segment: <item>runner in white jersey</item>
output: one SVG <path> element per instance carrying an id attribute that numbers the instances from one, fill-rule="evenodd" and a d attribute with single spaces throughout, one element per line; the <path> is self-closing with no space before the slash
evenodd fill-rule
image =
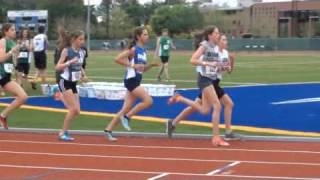
<path id="1" fill-rule="evenodd" d="M 69 135 L 68 130 L 71 122 L 74 118 L 80 114 L 80 102 L 79 97 L 76 86 L 78 81 L 87 79 L 84 71 L 82 67 L 83 60 L 84 56 L 84 51 L 80 48 L 84 45 L 85 39 L 83 31 L 75 31 L 70 34 L 70 42 L 71 46 L 63 49 L 61 53 L 60 58 L 56 66 L 56 70 L 62 71 L 61 77 L 59 81 L 59 88 L 63 96 L 63 101 L 65 105 L 69 112 L 65 115 L 63 127 L 59 135 L 59 140 L 66 141 L 73 141 L 74 139 Z"/>
<path id="2" fill-rule="evenodd" d="M 42 78 L 41 79 L 41 82 L 44 83 L 46 82 L 47 72 L 46 73 L 47 63 L 47 56 L 46 52 L 49 44 L 47 36 L 43 33 L 45 33 L 45 28 L 44 26 L 40 26 L 38 32 L 39 32 L 33 39 L 34 54 L 34 58 L 35 66 L 37 70 L 34 81 L 32 83 L 32 88 L 35 89 L 36 89 L 36 82 L 38 77 Z"/>
<path id="3" fill-rule="evenodd" d="M 192 57 L 190 62 L 196 66 L 203 66 L 199 69 L 198 78 L 198 86 L 202 93 L 202 103 L 200 104 L 184 97 L 178 94 L 175 95 L 169 99 L 169 104 L 180 102 L 184 103 L 192 107 L 198 111 L 203 114 L 207 114 L 213 109 L 212 115 L 213 133 L 212 141 L 213 145 L 218 146 L 229 146 L 229 143 L 225 142 L 219 135 L 219 124 L 220 118 L 221 104 L 219 100 L 218 93 L 215 89 L 214 82 L 218 80 L 217 74 L 219 67 L 219 54 L 216 48 L 220 36 L 219 33 L 219 29 L 216 27 L 207 27 L 204 31 L 202 37 L 205 39 L 200 44 L 195 53 L 193 53 Z"/>
<path id="4" fill-rule="evenodd" d="M 223 89 L 220 87 L 219 83 L 224 73 L 227 72 L 231 73 L 233 69 L 234 56 L 232 55 L 230 56 L 227 50 L 228 44 L 226 35 L 221 35 L 216 51 L 219 53 L 218 60 L 219 65 L 217 72 L 217 80 L 213 82 L 214 87 L 219 99 L 221 103 L 224 107 L 224 117 L 226 130 L 224 140 L 236 140 L 241 139 L 239 135 L 233 133 L 231 126 L 232 112 L 233 106 L 233 102 L 229 95 L 225 93 Z M 192 107 L 193 106 L 189 106 L 183 110 L 176 118 L 167 122 L 167 127 L 166 131 L 170 139 L 172 136 L 172 134 L 179 122 L 184 119 L 191 114 L 197 110 Z M 202 103 L 202 92 L 196 99 L 195 102 L 201 105 Z M 197 65 L 197 72 L 201 72 L 202 67 Z M 200 59 L 201 60 L 203 59 L 203 55 Z"/>

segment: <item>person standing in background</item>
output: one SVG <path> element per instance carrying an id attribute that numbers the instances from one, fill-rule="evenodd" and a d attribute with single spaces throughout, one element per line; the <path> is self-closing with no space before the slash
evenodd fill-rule
<path id="1" fill-rule="evenodd" d="M 162 35 L 157 39 L 157 43 L 155 53 L 155 57 L 158 55 L 160 57 L 161 61 L 161 65 L 160 70 L 157 76 L 158 81 L 161 81 L 161 77 L 164 72 L 165 75 L 166 82 L 170 80 L 169 71 L 169 64 L 170 52 L 171 48 L 176 49 L 176 48 L 172 42 L 172 41 L 168 34 L 168 29 L 163 29 L 162 31 Z"/>
<path id="2" fill-rule="evenodd" d="M 19 54 L 17 60 L 17 67 L 16 65 L 17 72 L 16 81 L 19 85 L 23 86 L 22 80 L 28 81 L 28 76 L 30 69 L 30 62 L 31 58 L 30 57 L 33 51 L 32 40 L 28 29 L 22 29 L 20 33 L 19 38 L 17 41 L 20 48 Z"/>
<path id="3" fill-rule="evenodd" d="M 48 46 L 49 44 L 48 39 L 45 33 L 45 28 L 44 26 L 40 26 L 38 30 L 38 34 L 34 37 L 33 41 L 34 53 L 35 66 L 37 70 L 34 81 L 32 81 L 32 88 L 35 89 L 36 89 L 36 82 L 38 77 L 40 77 L 42 83 L 46 83 L 47 71 L 46 73 L 47 63 L 47 52 Z"/>

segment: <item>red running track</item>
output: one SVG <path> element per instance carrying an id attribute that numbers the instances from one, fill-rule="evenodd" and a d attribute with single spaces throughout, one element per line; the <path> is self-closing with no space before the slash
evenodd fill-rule
<path id="1" fill-rule="evenodd" d="M 178 180 L 195 179 L 199 180 L 218 179 L 286 179 L 290 180 L 311 179 L 320 179 L 320 143 L 286 142 L 246 141 L 239 141 L 231 142 L 232 146 L 225 148 L 212 147 L 210 140 L 181 139 L 147 138 L 138 138 L 122 137 L 117 143 L 109 142 L 102 136 L 95 136 L 75 135 L 76 141 L 71 143 L 57 141 L 57 135 L 47 134 L 17 133 L 0 132 L 0 180 L 7 179 L 29 179 L 60 180 L 79 179 L 83 180 L 128 179 L 132 180 L 136 179 L 167 180 L 171 179 Z"/>

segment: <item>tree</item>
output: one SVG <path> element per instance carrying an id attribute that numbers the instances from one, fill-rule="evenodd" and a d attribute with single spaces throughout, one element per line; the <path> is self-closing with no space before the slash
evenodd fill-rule
<path id="1" fill-rule="evenodd" d="M 171 5 L 182 4 L 186 4 L 186 0 L 165 0 L 164 4 L 165 3 L 167 5 Z"/>
<path id="2" fill-rule="evenodd" d="M 112 0 L 102 0 L 102 1 L 97 10 L 98 14 L 99 15 L 103 17 L 103 20 L 106 26 L 105 25 L 106 31 L 106 35 L 109 39 L 110 33 L 109 34 L 110 24 L 110 15 L 112 4 Z"/>
<path id="3" fill-rule="evenodd" d="M 153 28 L 153 29 L 157 34 L 161 34 L 160 33 L 163 28 L 167 28 L 172 34 L 187 33 L 191 32 L 194 29 L 202 28 L 203 24 L 203 17 L 198 8 L 194 6 L 176 5 L 172 6 L 165 6 L 159 7 L 151 18 L 151 24 Z"/>
<path id="4" fill-rule="evenodd" d="M 128 37 L 129 34 L 132 30 L 134 26 L 132 22 L 131 23 L 130 18 L 121 8 L 117 7 L 113 9 L 112 9 L 110 21 L 110 34 L 112 38 L 119 38 Z"/>
<path id="5" fill-rule="evenodd" d="M 139 4 L 140 3 L 136 0 L 132 0 L 128 1 L 123 2 L 125 3 L 120 4 L 120 6 L 131 18 L 135 26 L 139 26 L 144 23 L 145 16 L 144 13 L 144 9 L 143 5 Z"/>
<path id="6" fill-rule="evenodd" d="M 86 16 L 86 8 L 84 5 L 82 0 L 36 0 L 37 9 L 44 9 L 48 10 L 49 16 L 49 30 L 48 34 L 50 39 L 55 34 L 57 25 L 57 19 L 60 19 L 64 17 L 73 18 L 82 22 L 85 22 Z"/>

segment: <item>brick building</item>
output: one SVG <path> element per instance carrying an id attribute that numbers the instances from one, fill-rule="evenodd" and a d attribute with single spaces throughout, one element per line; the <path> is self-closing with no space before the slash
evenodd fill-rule
<path id="1" fill-rule="evenodd" d="M 311 0 L 299 1 L 295 0 L 293 1 L 283 2 L 255 3 L 248 7 L 242 6 L 232 9 L 216 9 L 216 11 L 223 11 L 225 16 L 222 17 L 223 25 L 222 29 L 228 34 L 235 37 L 239 37 L 245 33 L 250 33 L 255 36 L 264 37 L 312 37 L 319 33 L 320 33 L 320 25 L 320 0 Z"/>

